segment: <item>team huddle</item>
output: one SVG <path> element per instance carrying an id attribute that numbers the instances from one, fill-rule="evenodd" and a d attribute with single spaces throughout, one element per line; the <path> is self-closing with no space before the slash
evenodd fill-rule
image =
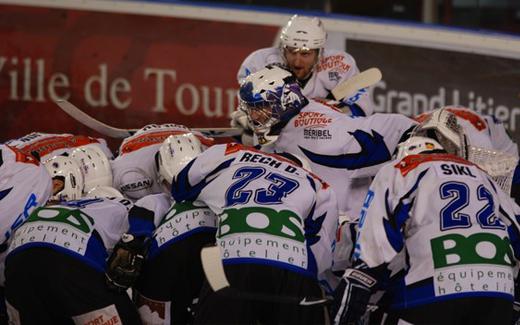
<path id="1" fill-rule="evenodd" d="M 364 324 L 431 323 L 438 324 L 509 324 L 517 320 L 516 300 L 520 298 L 517 277 L 520 254 L 520 208 L 515 201 L 518 195 L 518 147 L 498 120 L 460 106 L 445 106 L 412 118 L 397 114 L 374 114 L 368 88 L 338 101 L 331 99 L 332 88 L 359 73 L 353 57 L 344 52 L 324 48 L 327 35 L 319 18 L 293 16 L 281 32 L 281 46 L 254 51 L 239 68 L 239 107 L 231 117 L 231 125 L 242 130 L 242 137 L 222 143 L 180 124 L 146 125 L 122 141 L 115 156 L 104 139 L 78 135 L 35 132 L 0 144 L 0 209 L 1 223 L 0 284 L 6 305 L 1 322 L 19 324 Z M 216 249 L 218 263 L 206 264 L 200 253 L 210 247 Z M 216 288 L 214 278 L 226 284 Z"/>

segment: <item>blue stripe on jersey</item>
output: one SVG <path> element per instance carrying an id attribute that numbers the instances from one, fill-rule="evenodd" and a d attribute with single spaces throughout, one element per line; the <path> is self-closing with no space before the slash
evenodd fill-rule
<path id="1" fill-rule="evenodd" d="M 226 265 L 251 264 L 267 265 L 278 268 L 285 269 L 317 280 L 317 275 L 309 270 L 292 265 L 287 263 L 265 259 L 257 258 L 231 258 L 227 259 L 223 259 L 223 264 Z"/>
<path id="2" fill-rule="evenodd" d="M 7 259 L 12 256 L 30 248 L 37 247 L 51 249 L 80 260 L 83 263 L 101 272 L 105 272 L 106 268 L 106 263 L 105 261 L 108 255 L 107 255 L 106 251 L 99 253 L 91 253 L 87 256 L 83 256 L 67 248 L 50 243 L 42 242 L 31 242 L 18 247 L 8 254 Z M 90 247 L 90 252 L 97 251 L 103 244 L 99 245 L 93 244 L 92 246 L 89 239 L 87 250 L 88 253 Z M 104 250 L 104 247 L 101 248 Z"/>
<path id="3" fill-rule="evenodd" d="M 404 196 L 400 198 L 399 202 L 393 212 L 391 211 L 388 200 L 389 190 L 387 189 L 385 193 L 385 201 L 386 213 L 389 219 L 383 218 L 383 224 L 387 238 L 392 247 L 396 252 L 400 252 L 404 245 L 404 238 L 402 232 L 402 228 L 407 219 L 410 217 L 409 213 L 414 203 L 414 199 L 410 200 L 410 196 L 417 190 L 420 182 L 429 170 L 428 168 L 419 174 L 415 183 L 409 191 Z M 409 201 L 408 204 L 404 202 Z"/>
<path id="4" fill-rule="evenodd" d="M 436 297 L 434 291 L 433 282 L 432 277 L 419 282 L 419 284 L 415 284 L 405 287 L 404 280 L 400 282 L 401 286 L 397 291 L 393 292 L 391 307 L 391 309 L 400 309 L 409 308 L 454 299 L 472 297 L 491 297 L 503 299 L 510 301 L 514 301 L 512 295 L 500 292 L 486 291 L 480 291 L 466 292 L 454 294 L 450 294 Z"/>
<path id="5" fill-rule="evenodd" d="M 11 191 L 13 188 L 14 187 L 10 187 L 10 188 L 0 191 L 0 200 L 1 200 L 7 196 Z"/>
<path id="6" fill-rule="evenodd" d="M 316 202 L 314 202 L 309 214 L 304 221 L 304 233 L 308 255 L 308 271 L 313 274 L 317 274 L 317 262 L 315 257 L 310 247 L 320 241 L 320 237 L 318 234 L 321 229 L 327 213 L 325 213 L 315 219 L 311 219 L 314 214 Z"/>
<path id="7" fill-rule="evenodd" d="M 309 182 L 314 191 L 315 193 L 316 191 L 316 184 L 313 178 L 314 177 L 312 177 L 308 175 L 307 174 L 307 179 Z"/>
<path id="8" fill-rule="evenodd" d="M 373 166 L 388 161 L 391 157 L 390 153 L 384 141 L 383 136 L 372 129 L 372 135 L 362 130 L 357 130 L 353 132 L 349 132 L 358 142 L 361 148 L 361 152 L 336 155 L 326 155 L 315 153 L 300 146 L 299 147 L 302 152 L 313 162 L 317 164 L 333 168 L 338 168 L 350 170 L 359 169 L 365 167 Z"/>
<path id="9" fill-rule="evenodd" d="M 153 258 L 161 252 L 168 248 L 172 245 L 181 241 L 195 234 L 200 233 L 216 233 L 217 228 L 213 227 L 198 227 L 193 229 L 171 239 L 159 247 L 156 238 L 154 237 L 150 246 L 148 254 L 149 258 Z"/>
<path id="10" fill-rule="evenodd" d="M 190 185 L 188 175 L 193 165 L 197 158 L 195 158 L 183 168 L 179 174 L 173 180 L 171 193 L 176 202 L 190 201 L 194 201 L 198 197 L 200 193 L 209 183 L 206 183 L 206 179 L 219 172 L 224 169 L 228 168 L 235 159 L 236 158 L 232 158 L 222 163 L 218 166 L 210 173 L 206 177 L 206 178 L 197 184 L 193 185 L 194 186 Z"/>
<path id="11" fill-rule="evenodd" d="M 84 257 L 86 260 L 84 261 L 88 263 L 90 262 L 94 263 L 98 265 L 100 269 L 105 270 L 106 268 L 106 260 L 108 256 L 107 250 L 99 233 L 94 229 L 89 239 L 87 246 L 86 252 Z"/>
<path id="12" fill-rule="evenodd" d="M 350 103 L 352 104 L 347 104 L 351 112 L 350 116 L 351 115 L 353 117 L 365 117 L 366 115 L 365 113 L 358 104 L 354 103 Z"/>

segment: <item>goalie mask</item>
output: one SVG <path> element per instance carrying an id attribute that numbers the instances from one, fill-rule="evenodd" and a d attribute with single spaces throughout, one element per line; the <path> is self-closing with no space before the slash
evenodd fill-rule
<path id="1" fill-rule="evenodd" d="M 170 135 L 163 143 L 160 148 L 156 157 L 159 183 L 170 186 L 174 177 L 194 158 L 203 151 L 202 145 L 197 137 L 192 133 L 184 133 L 186 134 L 174 135 Z"/>
<path id="2" fill-rule="evenodd" d="M 270 66 L 256 72 L 246 77 L 240 87 L 239 94 L 240 101 L 239 108 L 247 114 L 249 124 L 255 133 L 264 135 L 268 133 L 272 127 L 282 122 L 287 122 L 301 110 L 308 102 L 308 101 L 302 93 L 300 87 L 291 73 L 276 66 Z"/>
<path id="3" fill-rule="evenodd" d="M 412 136 L 404 142 L 398 145 L 398 149 L 396 159 L 401 159 L 405 157 L 405 156 L 438 151 L 444 151 L 443 147 L 436 141 L 430 138 L 419 136 Z"/>
<path id="4" fill-rule="evenodd" d="M 456 116 L 446 108 L 442 108 L 432 112 L 427 118 L 427 119 L 417 126 L 417 127 L 413 132 L 412 136 L 420 136 L 430 138 L 436 140 L 442 147 L 447 152 L 458 156 L 467 159 L 466 146 L 466 141 L 464 133 L 461 126 L 458 124 Z"/>
<path id="5" fill-rule="evenodd" d="M 73 150 L 70 156 L 77 161 L 82 170 L 84 177 L 84 191 L 87 192 L 91 189 L 97 186 L 112 186 L 113 177 L 112 176 L 112 169 L 109 161 L 105 153 L 96 145 L 88 145 L 79 147 Z"/>
<path id="6" fill-rule="evenodd" d="M 50 159 L 43 162 L 43 164 L 50 174 L 53 181 L 53 194 L 49 200 L 62 201 L 78 200 L 82 197 L 84 185 L 84 180 L 82 172 L 77 162 L 73 158 L 62 156 L 55 156 Z"/>

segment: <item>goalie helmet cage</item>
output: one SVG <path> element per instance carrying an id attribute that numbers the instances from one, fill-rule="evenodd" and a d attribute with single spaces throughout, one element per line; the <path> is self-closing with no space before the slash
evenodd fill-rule
<path id="1" fill-rule="evenodd" d="M 511 187 L 514 174 L 519 158 L 507 153 L 473 146 L 467 146 L 467 154 L 468 160 L 474 163 L 489 174 L 494 181 L 500 186 L 502 190 L 508 194 L 511 194 Z"/>

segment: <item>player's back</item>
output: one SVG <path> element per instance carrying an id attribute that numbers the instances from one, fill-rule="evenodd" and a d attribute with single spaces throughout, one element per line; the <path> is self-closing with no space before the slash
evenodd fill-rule
<path id="1" fill-rule="evenodd" d="M 201 201 L 217 214 L 219 218 L 217 241 L 221 247 L 226 261 L 233 259 L 239 263 L 256 262 L 279 265 L 289 269 L 294 268 L 303 272 L 321 272 L 323 267 L 330 267 L 332 260 L 332 243 L 337 221 L 337 208 L 335 196 L 327 184 L 314 175 L 287 159 L 237 144 L 214 145 L 192 161 L 177 177 L 171 192 L 178 202 L 187 199 Z M 317 263 L 318 271 L 310 264 L 307 256 L 312 253 L 316 253 L 312 261 Z"/>
<path id="2" fill-rule="evenodd" d="M 33 211 L 26 222 L 16 231 L 9 249 L 9 254 L 15 254 L 19 251 L 32 247 L 47 247 L 64 252 L 77 258 L 101 271 L 105 269 L 105 261 L 108 255 L 107 250 L 111 250 L 123 234 L 128 228 L 128 210 L 133 206 L 129 200 L 121 198 L 95 198 L 64 202 L 44 206 Z"/>
<path id="3" fill-rule="evenodd" d="M 514 292 L 513 254 L 506 226 L 514 215 L 515 205 L 503 191 L 493 182 L 489 176 L 475 165 L 459 157 L 447 154 L 425 154 L 409 156 L 385 166 L 376 177 L 365 202 L 368 209 L 362 213 L 365 217 L 360 223 L 360 234 L 356 256 L 373 266 L 390 261 L 404 246 L 407 272 L 395 298 L 394 307 L 401 308 L 455 298 L 474 296 L 499 296 L 509 300 Z"/>

